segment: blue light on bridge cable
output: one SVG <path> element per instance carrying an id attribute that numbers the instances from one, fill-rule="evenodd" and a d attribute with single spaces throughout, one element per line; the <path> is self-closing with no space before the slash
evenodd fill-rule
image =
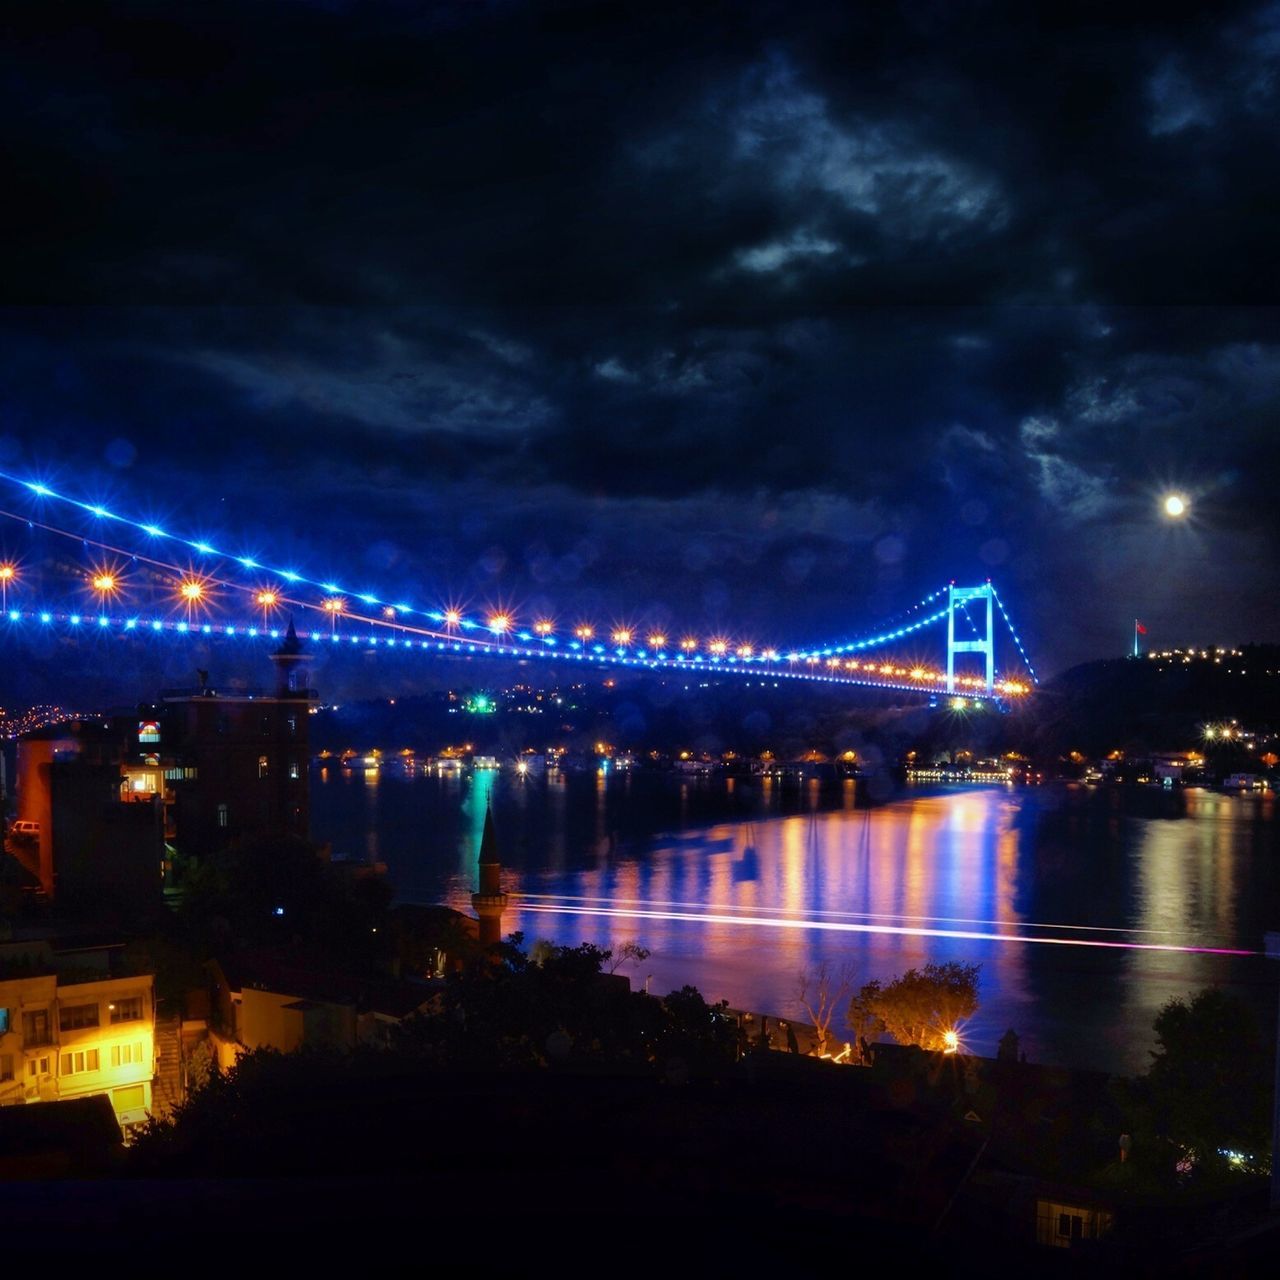
<path id="1" fill-rule="evenodd" d="M 159 527 L 151 524 L 145 524 L 141 526 L 145 532 L 154 537 L 168 537 L 165 531 Z"/>
<path id="2" fill-rule="evenodd" d="M 81 617 L 78 615 L 72 615 L 69 619 L 70 624 L 74 626 L 79 625 L 81 621 Z"/>
<path id="3" fill-rule="evenodd" d="M 109 626 L 109 620 L 104 616 L 100 616 L 98 619 L 98 626 L 104 628 Z"/>
<path id="4" fill-rule="evenodd" d="M 151 623 L 151 627 L 153 631 L 161 631 L 163 627 L 162 621 L 154 620 Z"/>
<path id="5" fill-rule="evenodd" d="M 45 611 L 40 614 L 40 621 L 43 623 L 50 623 L 52 619 L 51 615 Z"/>
<path id="6" fill-rule="evenodd" d="M 16 622 L 20 620 L 20 615 L 18 611 L 10 610 L 8 616 L 9 620 L 12 622 Z"/>

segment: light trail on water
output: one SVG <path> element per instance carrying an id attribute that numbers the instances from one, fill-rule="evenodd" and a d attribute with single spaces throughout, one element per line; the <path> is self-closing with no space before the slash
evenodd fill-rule
<path id="1" fill-rule="evenodd" d="M 1013 933 L 999 933 L 907 925 L 876 924 L 789 917 L 746 916 L 719 912 L 667 911 L 632 906 L 624 907 L 589 906 L 528 902 L 520 894 L 512 894 L 518 908 L 537 913 L 609 918 L 661 920 L 688 923 L 721 924 L 788 929 L 809 929 L 841 933 L 950 939 L 987 942 L 1034 944 L 1100 949 L 1248 957 L 1264 954 L 1255 950 L 1153 942 L 1131 942 L 1102 939 L 1071 938 Z"/>
<path id="2" fill-rule="evenodd" d="M 1152 934 L 1170 934 L 1174 930 L 1078 925 L 1056 922 L 1012 922 L 996 919 L 921 916 L 884 912 L 854 912 L 822 909 L 817 912 L 817 916 L 859 920 L 919 921 L 937 925 L 986 925 L 1004 929 L 1058 929 L 1092 933 Z M 552 903 L 562 901 L 637 905 L 649 908 L 678 908 L 690 910 L 708 909 L 729 914 L 736 910 L 731 905 L 695 903 L 677 900 L 616 898 L 588 895 L 519 893 L 520 899 L 542 899 Z M 780 914 L 786 909 L 759 905 L 754 910 Z"/>

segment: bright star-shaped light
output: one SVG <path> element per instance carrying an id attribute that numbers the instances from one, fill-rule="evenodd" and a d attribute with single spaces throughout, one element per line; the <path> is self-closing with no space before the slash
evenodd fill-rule
<path id="1" fill-rule="evenodd" d="M 1163 501 L 1163 510 L 1168 517 L 1176 519 L 1180 518 L 1186 514 L 1189 504 L 1187 499 L 1182 495 L 1174 493 L 1166 496 Z"/>

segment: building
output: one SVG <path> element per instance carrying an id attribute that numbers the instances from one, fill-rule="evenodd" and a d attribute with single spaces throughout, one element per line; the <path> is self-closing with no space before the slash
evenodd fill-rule
<path id="1" fill-rule="evenodd" d="M 164 772 L 158 761 L 130 750 L 128 723 L 119 720 L 79 721 L 30 733 L 19 740 L 17 752 L 18 818 L 5 846 L 37 881 L 48 897 L 101 906 L 131 903 L 138 907 L 159 902 L 165 851 Z"/>
<path id="2" fill-rule="evenodd" d="M 335 968 L 322 957 L 289 952 L 260 951 L 240 954 L 209 964 L 213 984 L 210 1027 L 215 1057 L 222 1069 L 230 1068 L 241 1053 L 265 1047 L 287 1053 L 305 1047 L 353 1048 L 363 1044 L 385 1044 L 392 1027 L 428 1007 L 436 993 L 436 986 L 383 976 L 361 977 Z"/>
<path id="3" fill-rule="evenodd" d="M 277 672 L 274 692 L 214 689 L 204 680 L 198 688 L 163 692 L 152 727 L 168 773 L 173 772 L 172 826 L 174 842 L 180 851 L 198 856 L 213 851 L 240 837 L 263 835 L 309 836 L 309 717 L 319 695 L 307 685 L 305 665 L 309 660 L 291 622 L 281 647 L 270 656 Z"/>
<path id="4" fill-rule="evenodd" d="M 162 692 L 160 700 L 132 711 L 40 729 L 20 738 L 17 750 L 18 818 L 5 846 L 49 895 L 67 903 L 122 904 L 140 908 L 159 903 L 169 842 L 183 854 L 206 855 L 243 836 L 309 834 L 309 715 L 318 695 L 307 687 L 305 663 L 309 660 L 291 623 L 281 647 L 270 656 L 277 673 L 273 691 L 212 687 L 203 671 L 197 687 Z"/>
<path id="5" fill-rule="evenodd" d="M 0 1106 L 106 1095 L 122 1128 L 145 1121 L 152 1106 L 152 1082 L 156 1071 L 154 975 L 112 971 L 119 947 L 54 952 L 46 941 L 0 944 Z"/>

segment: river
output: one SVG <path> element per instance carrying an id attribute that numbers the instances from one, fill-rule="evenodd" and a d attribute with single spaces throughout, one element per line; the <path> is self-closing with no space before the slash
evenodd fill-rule
<path id="1" fill-rule="evenodd" d="M 566 944 L 640 942 L 652 955 L 624 972 L 659 995 L 687 983 L 734 1005 L 799 1018 L 796 974 L 824 963 L 860 984 L 936 960 L 981 964 L 980 1009 L 963 1031 L 965 1047 L 988 1055 L 1011 1026 L 1031 1060 L 1133 1072 L 1147 1066 L 1154 1015 L 1169 998 L 1221 983 L 1249 998 L 1271 1025 L 1280 965 L 1259 957 L 1180 948 L 1259 952 L 1265 930 L 1280 927 L 1277 821 L 1273 795 L 1105 790 L 1058 784 L 1026 789 L 923 789 L 868 807 L 861 781 L 788 785 L 769 780 L 679 779 L 627 773 L 539 779 L 481 771 L 469 777 L 408 776 L 397 763 L 373 773 L 326 767 L 312 775 L 313 830 L 335 853 L 383 860 L 400 900 L 448 903 L 467 912 L 486 805 L 493 805 L 507 890 L 515 896 L 503 929 Z"/>

